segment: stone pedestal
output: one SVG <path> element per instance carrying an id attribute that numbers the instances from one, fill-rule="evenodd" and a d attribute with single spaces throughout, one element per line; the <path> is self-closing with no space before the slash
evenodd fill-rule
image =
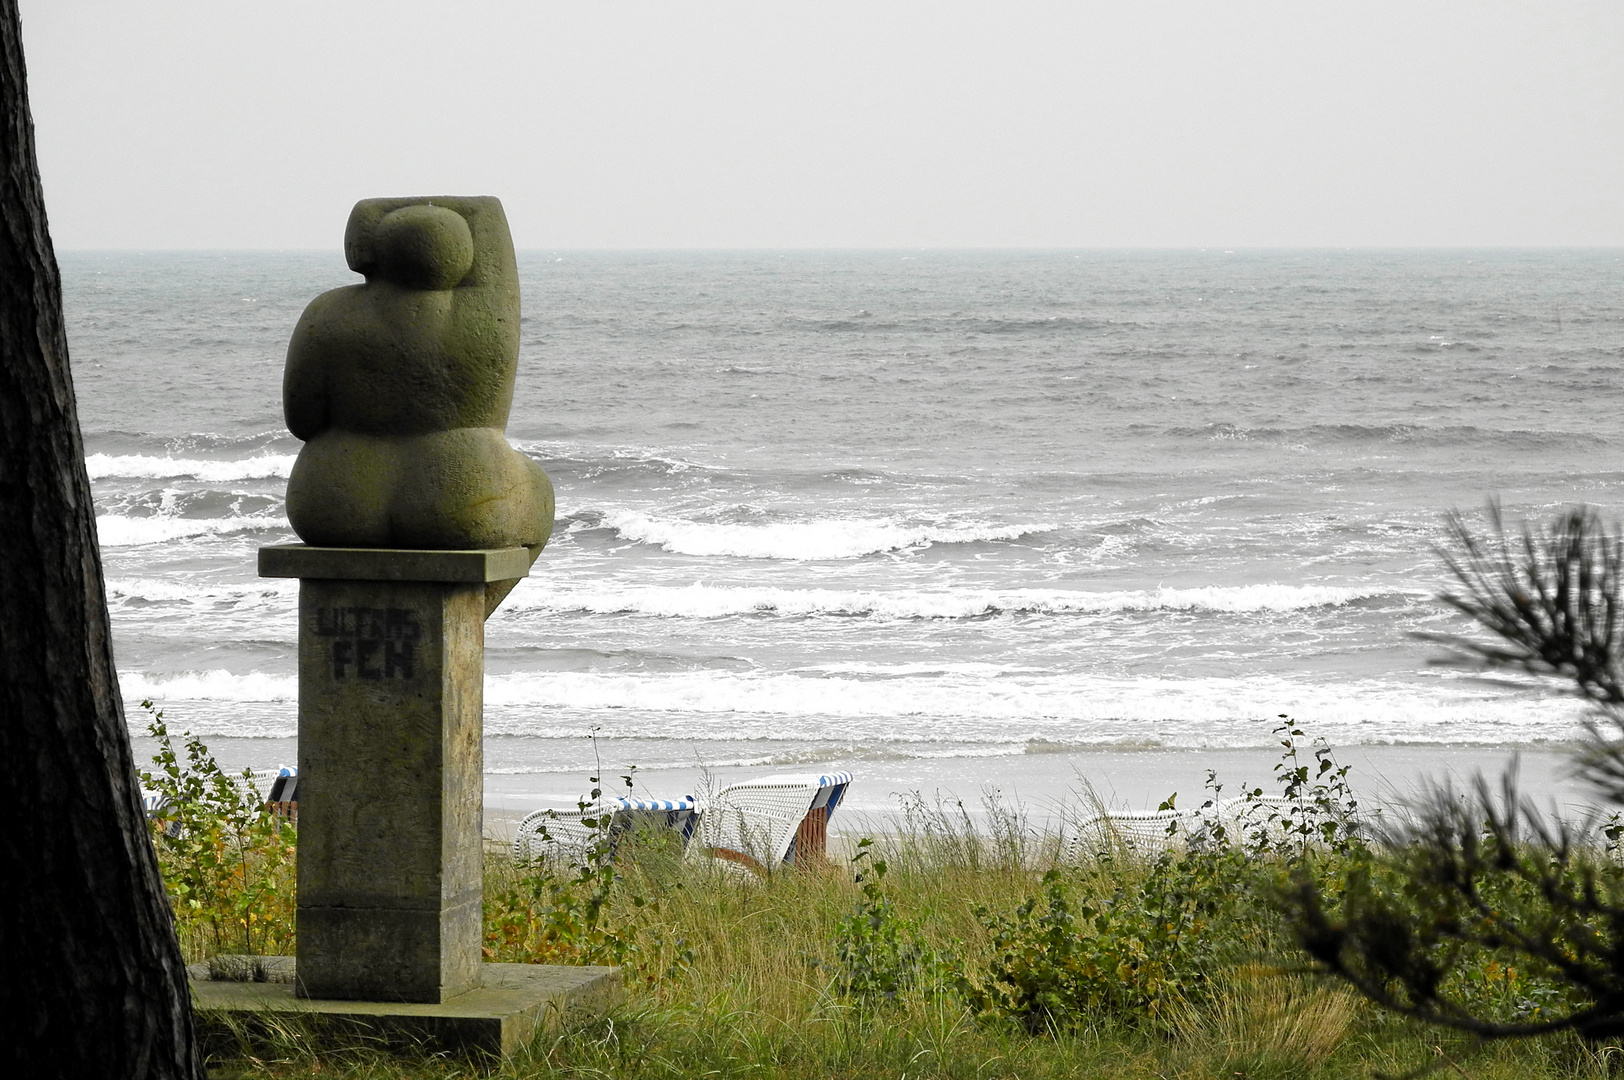
<path id="1" fill-rule="evenodd" d="M 237 982 L 211 979 L 205 965 L 195 965 L 191 987 L 199 1032 L 209 1053 L 227 1057 L 239 1052 L 244 1034 L 251 1039 L 266 1031 L 287 1031 L 292 1024 L 304 1036 L 341 1045 L 375 1045 L 401 1049 L 414 1054 L 445 1052 L 488 1059 L 504 1057 L 528 1043 L 539 1031 L 552 1030 L 601 1014 L 622 998 L 620 970 L 614 967 L 511 964 L 482 964 L 479 986 L 445 1003 L 431 1004 L 313 999 L 294 995 L 297 982 L 291 958 L 274 958 L 269 981 Z"/>
<path id="2" fill-rule="evenodd" d="M 488 586 L 526 576 L 531 554 L 522 548 L 482 551 L 429 551 L 315 548 L 297 544 L 262 548 L 259 559 L 260 576 L 300 578 L 299 719 L 298 997 L 329 1000 L 444 1003 L 481 985 L 483 627 Z"/>

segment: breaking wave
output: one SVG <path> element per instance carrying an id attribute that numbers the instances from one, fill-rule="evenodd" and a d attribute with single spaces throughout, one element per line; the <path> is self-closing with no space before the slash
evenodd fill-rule
<path id="1" fill-rule="evenodd" d="M 882 519 L 845 519 L 753 525 L 701 523 L 626 510 L 605 512 L 601 522 L 625 540 L 653 545 L 673 553 L 696 556 L 809 561 L 859 558 L 863 556 L 943 544 L 1014 540 L 1052 527 L 1047 525 L 904 525 Z"/>
<path id="2" fill-rule="evenodd" d="M 234 481 L 265 479 L 285 479 L 290 475 L 296 455 L 260 455 L 237 459 L 199 459 L 146 455 L 113 455 L 97 453 L 86 457 L 87 472 L 92 480 L 120 478 L 173 479 L 192 479 L 212 483 L 228 483 Z"/>
<path id="3" fill-rule="evenodd" d="M 100 545 L 104 548 L 125 547 L 170 542 L 186 539 L 254 532 L 289 531 L 290 527 L 285 514 L 269 515 L 234 516 L 221 518 L 194 518 L 156 514 L 140 516 L 106 515 L 97 517 L 97 528 Z"/>
<path id="4" fill-rule="evenodd" d="M 510 610 L 702 619 L 754 615 L 797 617 L 844 616 L 895 619 L 961 619 L 1014 614 L 1047 615 L 1172 611 L 1227 613 L 1257 613 L 1295 611 L 1387 598 L 1409 601 L 1411 595 L 1381 590 L 1331 586 L 1263 584 L 1226 587 L 1168 588 L 1140 591 L 1005 590 L 877 591 L 782 588 L 762 586 L 714 586 L 698 582 L 685 587 L 639 586 L 611 587 L 521 586 L 507 602 Z"/>
<path id="5" fill-rule="evenodd" d="M 1135 678 L 1081 673 L 1051 674 L 1026 671 L 922 670 L 916 665 L 876 666 L 862 673 L 808 670 L 774 673 L 699 671 L 650 674 L 570 672 L 488 674 L 485 688 L 486 734 L 546 738 L 578 737 L 589 726 L 605 737 L 738 741 L 770 739 L 802 743 L 944 743 L 1027 748 L 1048 743 L 1069 746 L 1268 746 L 1270 725 L 1279 713 L 1313 717 L 1313 730 L 1340 746 L 1415 742 L 1498 744 L 1569 739 L 1580 733 L 1584 704 L 1568 700 L 1514 695 L 1459 679 L 1417 685 L 1365 680 L 1332 684 L 1275 675 L 1192 678 Z M 203 730 L 223 711 L 274 705 L 290 725 L 297 696 L 297 677 L 254 671 L 242 674 L 217 669 L 170 673 L 120 672 L 126 699 L 198 703 L 184 712 L 192 729 Z"/>

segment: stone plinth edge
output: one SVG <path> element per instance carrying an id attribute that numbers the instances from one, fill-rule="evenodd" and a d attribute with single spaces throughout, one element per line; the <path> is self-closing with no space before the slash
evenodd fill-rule
<path id="1" fill-rule="evenodd" d="M 503 582 L 527 577 L 532 560 L 531 550 L 522 547 L 478 550 L 432 550 L 316 547 L 302 544 L 270 545 L 259 549 L 258 570 L 261 577 L 300 578 L 342 580 L 478 583 Z"/>
<path id="2" fill-rule="evenodd" d="M 622 999 L 623 989 L 619 967 L 510 964 L 482 964 L 480 987 L 437 1004 L 295 998 L 293 982 L 238 982 L 193 978 L 190 988 L 207 1049 L 215 1056 L 235 1056 L 243 1033 L 252 1039 L 256 1020 L 266 1026 L 297 1019 L 310 1024 L 312 1038 L 328 1032 L 340 1040 L 375 1039 L 384 1045 L 413 1052 L 439 1050 L 501 1058 L 527 1045 L 539 1032 L 598 1016 Z"/>

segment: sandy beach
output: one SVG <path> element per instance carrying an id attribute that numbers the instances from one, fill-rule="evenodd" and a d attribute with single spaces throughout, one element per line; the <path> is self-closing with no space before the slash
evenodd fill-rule
<path id="1" fill-rule="evenodd" d="M 1035 827 L 1051 827 L 1088 804 L 1090 790 L 1113 810 L 1150 810 L 1174 792 L 1179 806 L 1200 806 L 1209 769 L 1215 772 L 1226 796 L 1252 785 L 1274 794 L 1273 766 L 1281 759 L 1274 749 L 1090 749 L 999 757 L 811 762 L 793 769 L 753 767 L 639 770 L 634 779 L 638 795 L 669 798 L 771 773 L 849 771 L 855 776 L 847 798 L 831 827 L 837 832 L 883 831 L 896 827 L 905 802 L 915 794 L 950 807 L 960 800 L 976 819 L 985 815 L 987 797 L 993 793 L 1007 806 L 1019 806 Z M 1423 791 L 1429 782 L 1451 782 L 1459 788 L 1479 773 L 1495 778 L 1516 762 L 1522 791 L 1542 806 L 1556 805 L 1566 814 L 1581 815 L 1595 804 L 1584 785 L 1570 777 L 1568 749 L 1559 745 L 1513 746 L 1357 746 L 1337 752 L 1337 761 L 1350 766 L 1349 779 L 1357 796 L 1368 804 L 1392 806 Z M 588 790 L 587 777 L 557 773 L 487 774 L 485 784 L 486 834 L 495 840 L 510 836 L 514 823 L 535 808 L 570 806 Z M 297 756 L 295 740 L 213 738 L 208 743 L 222 766 L 230 770 L 294 763 Z M 151 759 L 151 739 L 135 739 L 138 762 Z M 605 790 L 620 790 L 620 779 L 610 774 Z"/>
<path id="2" fill-rule="evenodd" d="M 1204 800 L 1208 769 L 1214 771 L 1226 797 L 1260 785 L 1268 795 L 1278 793 L 1273 771 L 1280 754 L 1269 748 L 1250 749 L 1114 749 L 982 758 L 817 763 L 791 770 L 755 768 L 649 770 L 634 777 L 638 793 L 667 798 L 774 772 L 824 772 L 842 769 L 854 773 L 854 782 L 831 828 L 846 833 L 895 828 L 905 803 L 915 795 L 952 808 L 960 801 L 975 819 L 983 818 L 990 795 L 1008 806 L 1018 806 L 1034 826 L 1051 828 L 1091 803 L 1090 791 L 1111 809 L 1151 810 L 1175 792 L 1179 807 L 1196 807 Z M 1495 778 L 1516 762 L 1522 792 L 1542 806 L 1557 805 L 1565 814 L 1581 815 L 1594 804 L 1585 786 L 1570 778 L 1567 750 L 1556 747 L 1379 746 L 1350 748 L 1336 758 L 1351 767 L 1348 777 L 1358 798 L 1370 804 L 1393 806 L 1423 791 L 1430 781 L 1463 786 L 1479 773 Z M 572 778 L 536 774 L 486 776 L 486 833 L 498 837 L 516 816 L 544 805 L 569 805 L 580 795 L 569 786 Z"/>

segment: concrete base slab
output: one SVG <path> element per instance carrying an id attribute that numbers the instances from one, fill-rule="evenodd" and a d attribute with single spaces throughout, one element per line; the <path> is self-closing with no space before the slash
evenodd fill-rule
<path id="1" fill-rule="evenodd" d="M 363 1035 L 393 1047 L 503 1057 L 526 1045 L 537 1033 L 601 1014 L 621 999 L 623 990 L 618 967 L 565 965 L 481 964 L 480 986 L 441 1003 L 370 1002 L 296 997 L 294 980 L 245 982 L 206 978 L 207 970 L 195 964 L 191 990 L 206 1048 L 228 1050 L 233 1036 L 226 1021 L 294 1020 L 345 1036 Z M 291 958 L 274 958 L 283 969 Z"/>

